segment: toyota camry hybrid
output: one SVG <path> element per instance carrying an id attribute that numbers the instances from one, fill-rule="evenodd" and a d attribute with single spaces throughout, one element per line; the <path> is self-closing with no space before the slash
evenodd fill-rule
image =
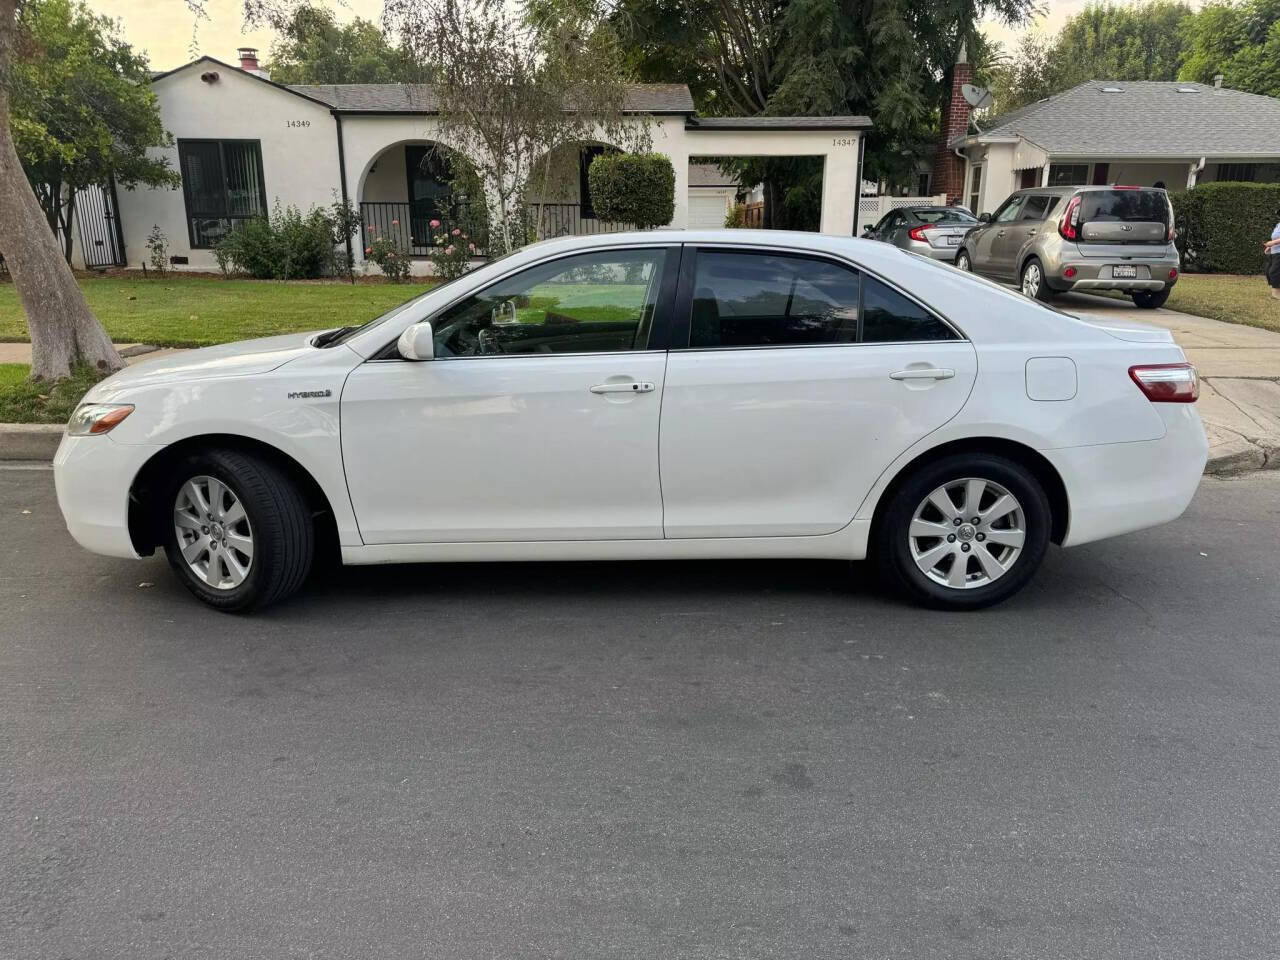
<path id="1" fill-rule="evenodd" d="M 221 610 L 245 610 L 283 599 L 305 582 L 318 543 L 333 542 L 347 565 L 432 561 L 589 560 L 677 558 L 873 558 L 893 582 L 922 603 L 972 609 L 1007 598 L 1030 580 L 1051 542 L 1068 547 L 1170 521 L 1188 506 L 1205 463 L 1207 442 L 1195 408 L 1197 373 L 1163 328 L 1077 319 L 961 271 L 885 244 L 852 238 L 739 230 L 696 232 L 660 231 L 558 239 L 526 247 L 358 326 L 212 347 L 136 365 L 97 384 L 74 413 L 54 462 L 58 497 L 69 531 L 84 548 L 132 559 L 163 549 L 176 575 L 196 597 Z"/>

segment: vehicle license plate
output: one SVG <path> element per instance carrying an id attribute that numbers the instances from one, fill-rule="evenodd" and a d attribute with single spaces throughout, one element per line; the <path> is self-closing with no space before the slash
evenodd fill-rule
<path id="1" fill-rule="evenodd" d="M 950 235 L 945 238 L 947 246 L 959 246 L 962 238 L 957 235 Z"/>
<path id="2" fill-rule="evenodd" d="M 1112 267 L 1112 274 L 1114 278 L 1137 278 L 1137 270 L 1136 266 L 1130 265 L 1118 265 Z"/>

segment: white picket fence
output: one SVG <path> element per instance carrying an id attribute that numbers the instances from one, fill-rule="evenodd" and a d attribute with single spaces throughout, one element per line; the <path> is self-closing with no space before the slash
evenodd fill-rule
<path id="1" fill-rule="evenodd" d="M 945 193 L 933 196 L 921 197 L 889 196 L 861 196 L 859 204 L 858 225 L 854 235 L 860 235 L 865 227 L 874 225 L 886 213 L 893 209 L 909 206 L 926 205 L 945 205 L 947 199 Z"/>

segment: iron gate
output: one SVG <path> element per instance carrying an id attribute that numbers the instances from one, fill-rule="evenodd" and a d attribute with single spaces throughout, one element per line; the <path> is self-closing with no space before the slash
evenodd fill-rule
<path id="1" fill-rule="evenodd" d="M 86 268 L 95 268 L 126 265 L 125 253 L 121 226 L 117 211 L 115 184 L 111 182 L 105 187 L 95 185 L 78 191 L 76 197 L 76 218 L 78 222 L 83 257 Z"/>

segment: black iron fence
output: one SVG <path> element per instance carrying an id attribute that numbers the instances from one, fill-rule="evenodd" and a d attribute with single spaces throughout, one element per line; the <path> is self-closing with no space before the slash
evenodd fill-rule
<path id="1" fill-rule="evenodd" d="M 456 214 L 441 213 L 421 214 L 416 212 L 409 202 L 361 202 L 360 208 L 363 227 L 362 246 L 367 248 L 373 240 L 381 238 L 391 241 L 397 249 L 413 256 L 425 256 L 435 244 L 435 239 L 442 236 L 452 238 L 452 231 L 456 229 L 466 232 L 464 225 Z M 439 226 L 431 227 L 432 220 L 438 221 Z"/>
<path id="2" fill-rule="evenodd" d="M 633 225 L 601 220 L 593 216 L 583 216 L 581 205 L 574 203 L 532 203 L 528 207 L 530 225 L 538 240 L 563 236 L 575 236 L 614 233 L 635 230 Z"/>

